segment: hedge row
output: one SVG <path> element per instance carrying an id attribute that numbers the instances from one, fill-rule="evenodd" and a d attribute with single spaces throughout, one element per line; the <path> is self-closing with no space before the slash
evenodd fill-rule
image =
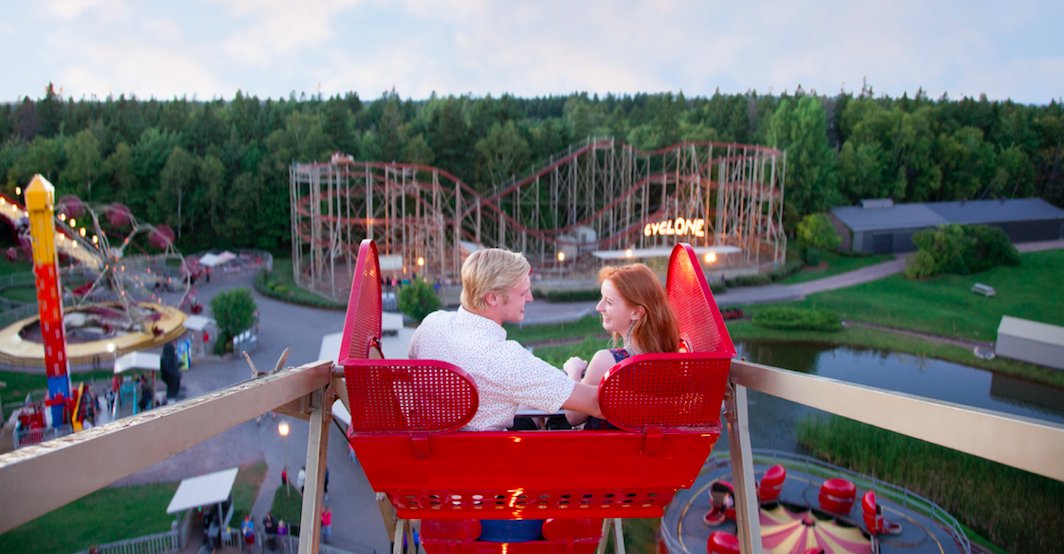
<path id="1" fill-rule="evenodd" d="M 804 330 L 834 332 L 842 329 L 841 321 L 837 313 L 828 310 L 795 308 L 791 307 L 772 307 L 760 311 L 753 316 L 752 322 L 757 325 L 768 328 L 787 330 Z"/>

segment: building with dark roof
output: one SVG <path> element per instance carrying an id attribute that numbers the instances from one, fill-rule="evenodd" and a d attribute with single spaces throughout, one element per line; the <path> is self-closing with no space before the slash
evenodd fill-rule
<path id="1" fill-rule="evenodd" d="M 915 232 L 949 223 L 990 225 L 1002 229 L 1013 243 L 1059 239 L 1064 237 L 1064 211 L 1038 198 L 1027 198 L 904 204 L 895 204 L 890 200 L 863 200 L 860 206 L 833 207 L 831 215 L 836 227 L 843 235 L 843 247 L 854 252 L 880 254 L 916 250 L 911 238 Z"/>

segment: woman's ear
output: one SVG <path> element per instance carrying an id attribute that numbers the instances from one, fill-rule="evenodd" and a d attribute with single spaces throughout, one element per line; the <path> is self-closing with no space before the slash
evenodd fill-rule
<path id="1" fill-rule="evenodd" d="M 636 306 L 632 317 L 632 321 L 635 322 L 641 319 L 646 315 L 646 309 L 642 306 Z"/>

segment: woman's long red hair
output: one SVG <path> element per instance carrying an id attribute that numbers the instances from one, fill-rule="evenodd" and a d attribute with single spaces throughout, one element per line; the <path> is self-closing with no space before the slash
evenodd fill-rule
<path id="1" fill-rule="evenodd" d="M 637 263 L 622 266 L 606 266 L 601 269 L 598 276 L 599 284 L 608 279 L 617 290 L 625 302 L 632 307 L 642 307 L 646 313 L 635 324 L 632 330 L 632 339 L 647 352 L 677 352 L 680 340 L 679 327 L 663 286 L 655 273 L 642 263 Z"/>

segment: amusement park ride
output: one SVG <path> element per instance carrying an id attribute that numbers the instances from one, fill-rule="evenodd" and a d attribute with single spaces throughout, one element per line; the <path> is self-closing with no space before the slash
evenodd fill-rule
<path id="1" fill-rule="evenodd" d="M 700 256 L 711 256 L 716 266 L 752 271 L 783 264 L 787 243 L 782 226 L 785 155 L 763 146 L 690 141 L 646 153 L 611 138 L 597 138 L 559 154 L 523 178 L 483 194 L 443 169 L 417 164 L 358 162 L 338 153 L 329 163 L 296 163 L 289 169 L 294 273 L 299 284 L 342 302 L 346 297 L 360 239 L 374 239 L 381 250 L 381 271 L 394 276 L 428 275 L 446 281 L 456 281 L 463 257 L 477 247 L 503 247 L 522 252 L 534 267 L 534 277 L 578 275 L 600 265 L 605 259 L 667 257 L 673 243 L 688 242 Z"/>
<path id="2" fill-rule="evenodd" d="M 138 221 L 123 204 L 94 207 L 81 202 L 77 197 L 67 196 L 56 201 L 54 187 L 38 174 L 25 189 L 26 208 L 7 198 L 2 199 L 3 216 L 13 224 L 22 248 L 32 254 L 39 317 L 23 319 L 0 331 L 0 360 L 11 365 L 44 367 L 48 377 L 48 396 L 43 403 L 50 408 L 51 426 L 80 428 L 83 414 L 80 390 L 71 390 L 69 370 L 70 364 L 99 364 L 103 360 L 117 359 L 120 354 L 160 345 L 184 332 L 184 315 L 178 307 L 188 302 L 191 286 L 191 272 L 173 243 L 173 232 L 165 225 L 155 226 Z M 33 430 L 41 426 L 41 418 L 33 414 L 39 411 L 29 406 L 26 422 Z M 18 257 L 18 251 L 12 247 L 7 257 Z M 60 261 L 69 261 L 68 267 L 60 269 Z"/>
<path id="3" fill-rule="evenodd" d="M 818 515 L 785 519 L 788 505 L 765 508 L 794 478 L 772 467 L 755 474 L 748 425 L 748 388 L 1060 480 L 1064 430 L 1032 421 L 735 360 L 733 345 L 703 272 L 699 248 L 735 247 L 733 263 L 753 265 L 782 261 L 782 159 L 774 150 L 691 143 L 644 155 L 609 141 L 592 141 L 527 178 L 482 199 L 454 177 L 434 168 L 335 160 L 330 164 L 292 167 L 293 253 L 302 276 L 328 288 L 339 272 L 352 282 L 338 366 L 324 361 L 255 374 L 254 379 L 60 439 L 0 455 L 0 497 L 21 499 L 18 509 L 0 509 L 0 532 L 4 532 L 274 409 L 309 421 L 306 492 L 301 521 L 300 552 L 318 552 L 325 466 L 333 402 L 343 401 L 352 417 L 346 437 L 377 496 L 397 553 L 417 519 L 425 552 L 603 552 L 611 523 L 615 533 L 615 551 L 623 551 L 619 520 L 634 517 L 662 517 L 697 479 L 723 430 L 727 428 L 730 468 L 707 509 L 696 515 L 700 526 L 732 522 L 735 527 L 711 533 L 694 552 L 817 552 L 818 543 L 772 545 L 762 531 L 773 522 L 816 531 Z M 398 265 L 454 276 L 467 243 L 481 245 L 507 245 L 525 251 L 540 271 L 548 271 L 567 247 L 578 255 L 672 246 L 668 259 L 667 291 L 685 342 L 680 353 L 634 355 L 611 368 L 598 387 L 603 416 L 619 428 L 615 431 L 461 432 L 478 406 L 477 386 L 461 368 L 435 360 L 384 359 L 381 350 L 382 258 L 399 255 Z M 858 502 L 856 485 L 842 481 L 820 484 L 817 508 L 859 530 L 870 552 L 877 552 L 878 537 L 897 529 L 876 510 L 880 499 L 866 490 Z M 540 538 L 527 542 L 479 541 L 481 520 L 546 520 Z M 58 298 L 59 283 L 47 266 L 54 253 L 34 258 L 38 284 Z M 549 471 L 558 459 L 580 460 L 587 472 Z M 88 460 L 94 470 L 68 480 L 54 478 Z M 49 376 L 70 386 L 62 354 Z M 703 243 L 687 244 L 675 233 L 703 229 Z M 661 542 L 661 551 L 691 552 L 680 543 Z M 60 321 L 53 312 L 41 315 L 42 324 Z M 121 263 L 125 256 L 104 256 L 101 263 Z M 579 208 L 576 196 L 599 199 Z M 637 224 L 671 220 L 672 226 Z M 547 202 L 548 209 L 530 210 L 538 202 Z M 416 245 L 400 255 L 400 244 Z"/>

